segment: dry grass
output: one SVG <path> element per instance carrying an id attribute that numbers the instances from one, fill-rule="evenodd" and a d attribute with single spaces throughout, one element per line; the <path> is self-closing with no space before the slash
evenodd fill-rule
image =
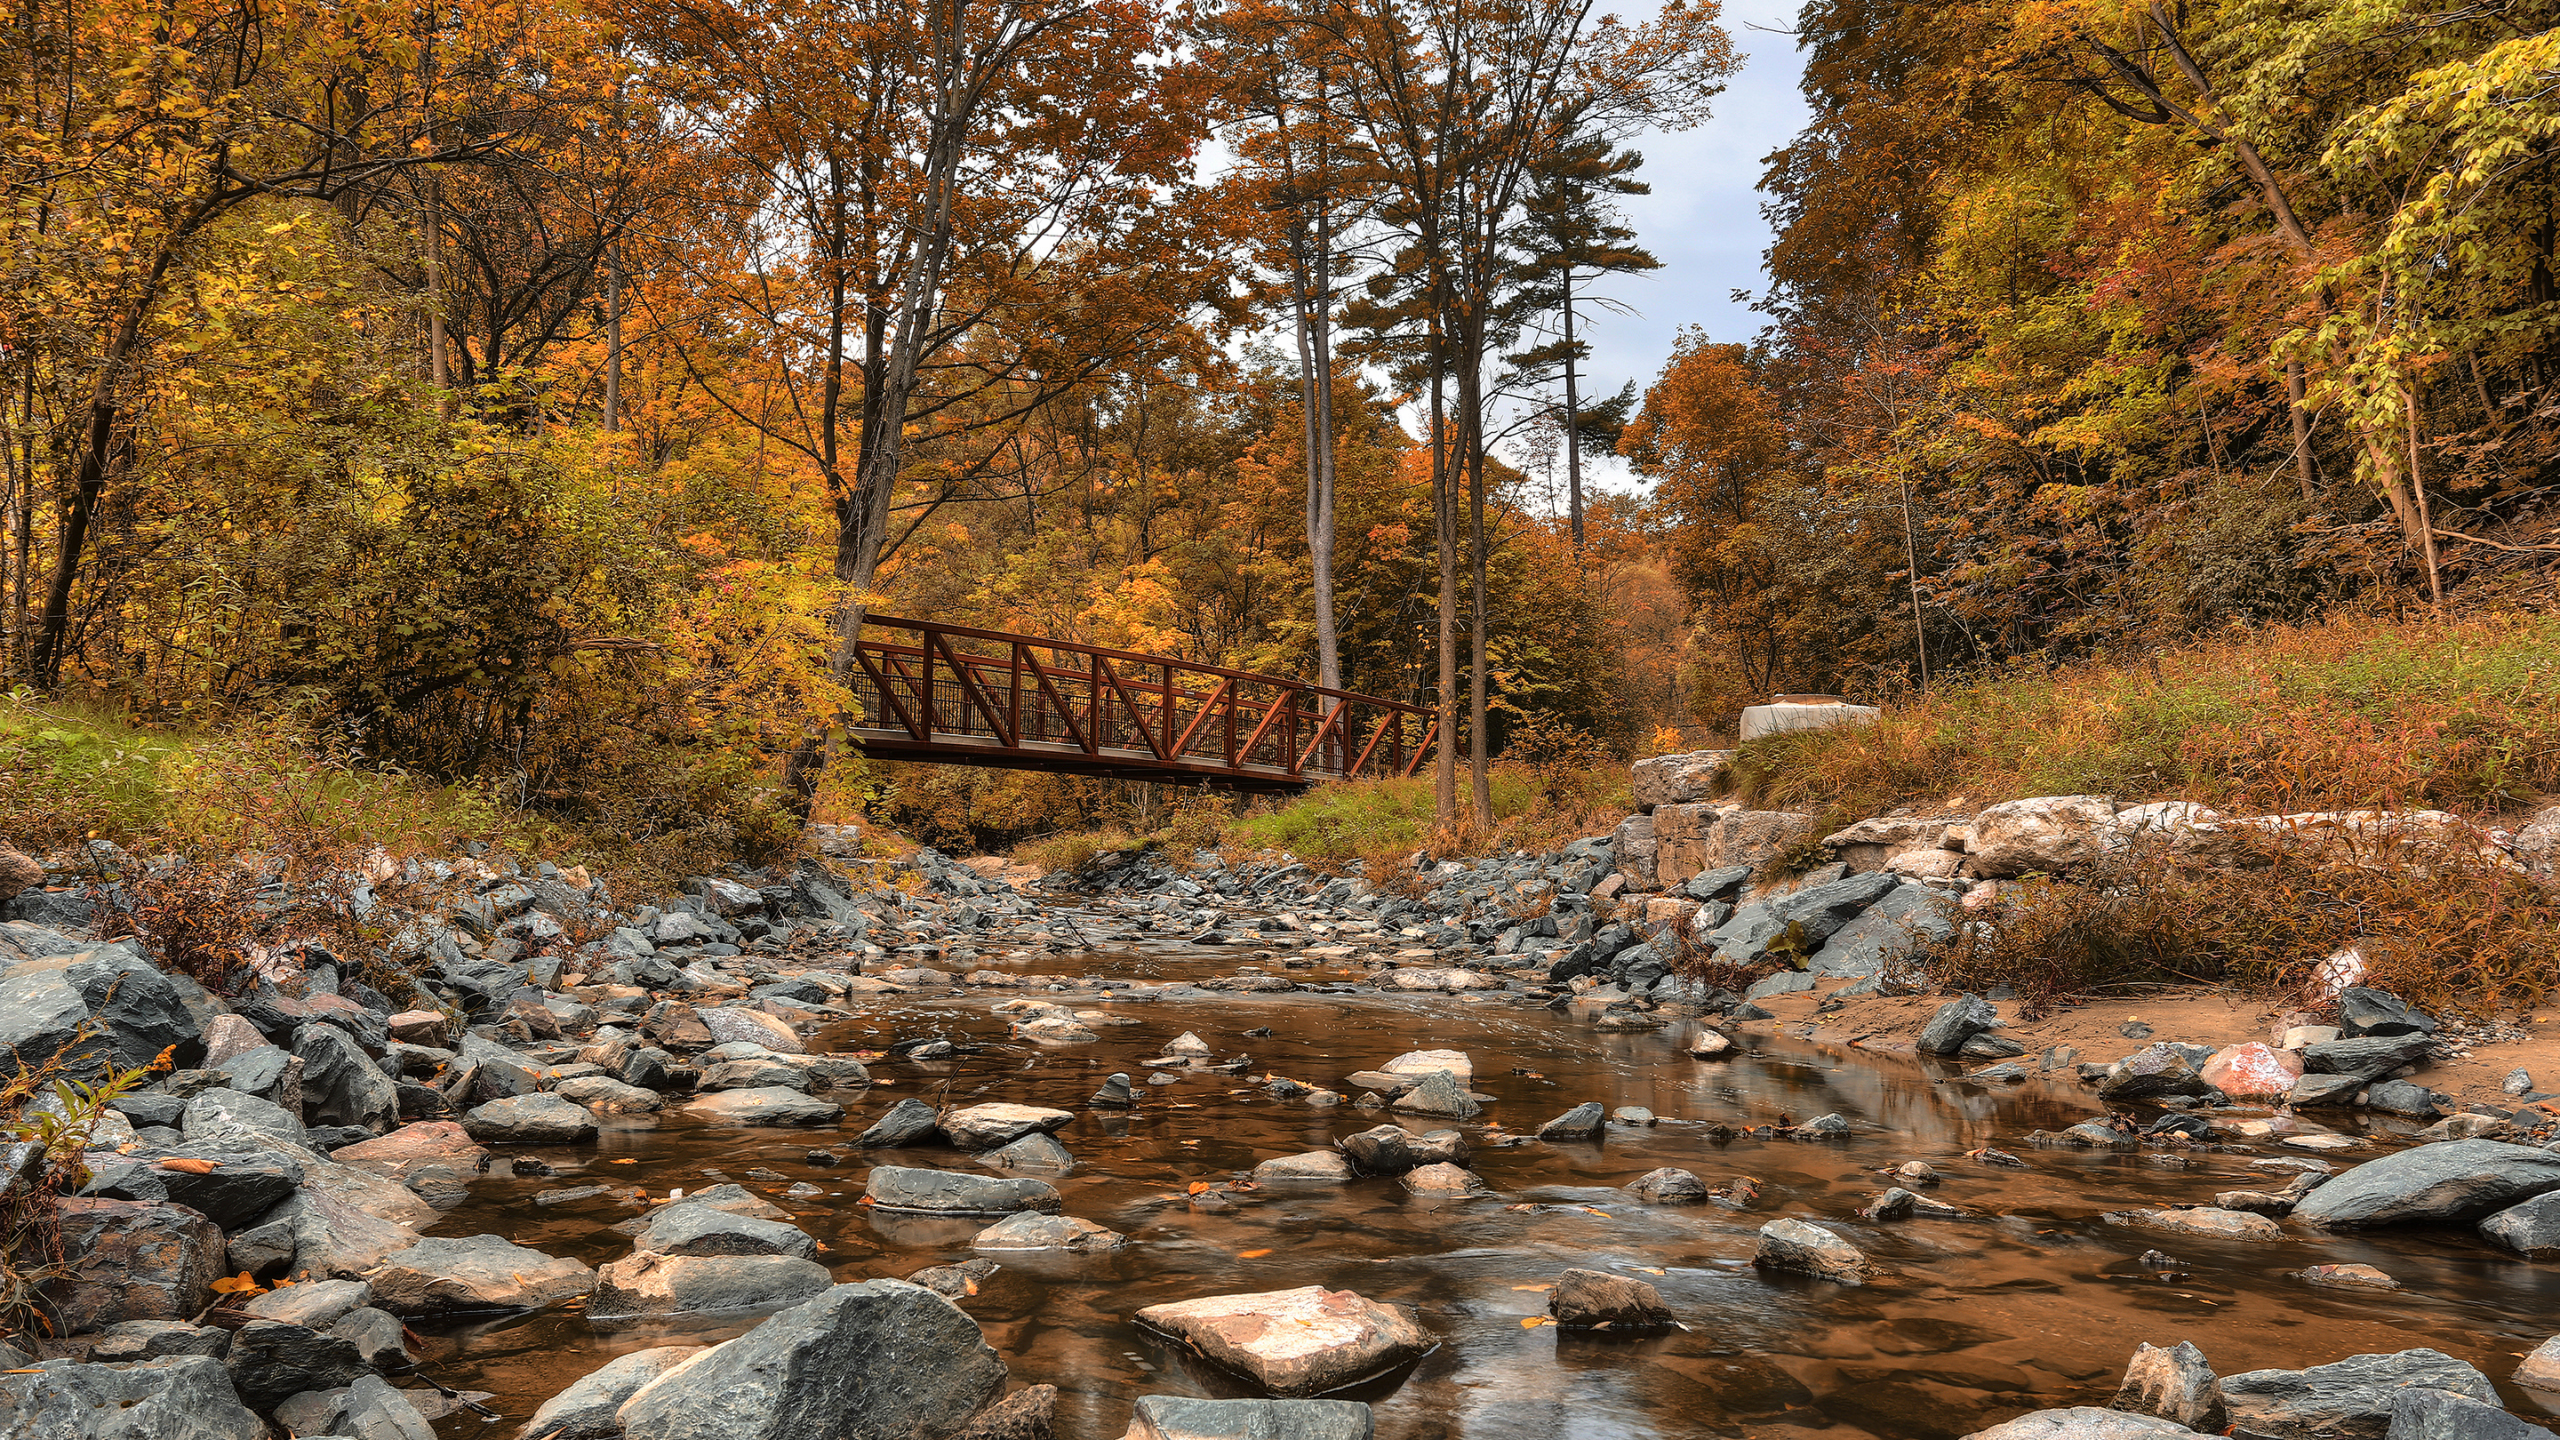
<path id="1" fill-rule="evenodd" d="M 2560 618 L 2536 615 L 2393 623 L 2348 615 L 2314 626 L 2253 631 L 2065 668 L 2027 668 L 1956 684 L 1891 708 L 1874 727 L 1792 734 L 1743 745 L 1735 763 L 1738 788 L 1756 804 L 1866 815 L 1961 795 L 1978 804 L 2031 795 L 2093 793 L 2128 799 L 2191 798 L 2231 812 L 2280 813 L 2316 809 L 2437 807 L 2480 815 L 2528 807 L 2560 783 Z"/>
<path id="2" fill-rule="evenodd" d="M 2142 982 L 2230 983 L 2267 995 L 2304 994 L 2321 960 L 2350 946 L 2362 952 L 2371 982 L 2426 1006 L 2492 1011 L 2530 1008 L 2552 989 L 2551 944 L 2560 927 L 2560 891 L 2481 854 L 2403 844 L 2309 850 L 2269 843 L 2259 846 L 2246 867 L 2203 867 L 2180 862 L 2159 846 L 2139 846 L 2071 883 L 2038 877 L 2013 886 L 1989 911 L 1973 914 L 1929 964 L 1931 976 L 1951 991 L 2011 984 L 2033 1014 L 2068 999 Z"/>

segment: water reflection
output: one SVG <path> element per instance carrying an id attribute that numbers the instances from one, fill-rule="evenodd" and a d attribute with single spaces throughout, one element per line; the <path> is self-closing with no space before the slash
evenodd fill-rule
<path id="1" fill-rule="evenodd" d="M 1074 1110 L 1064 1209 L 1130 1235 L 1130 1248 L 1096 1257 L 1013 1255 L 966 1305 L 1020 1382 L 1060 1386 L 1059 1433 L 1069 1440 L 1116 1438 L 1141 1393 L 1236 1394 L 1235 1384 L 1128 1322 L 1141 1306 L 1214 1294 L 1322 1284 L 1415 1306 L 1443 1343 L 1409 1372 L 1363 1389 L 1388 1440 L 1821 1435 L 1915 1440 L 1957 1435 L 2022 1409 L 2103 1398 L 2137 1342 L 2196 1341 L 2224 1374 L 2429 1344 L 2503 1376 L 2560 1323 L 2560 1279 L 2450 1233 L 2290 1239 L 2271 1246 L 2164 1236 L 2104 1224 L 2103 1212 L 2267 1183 L 2243 1155 L 2203 1155 L 2176 1169 L 2147 1156 L 2023 1149 L 2024 1133 L 2086 1118 L 2088 1103 L 2067 1087 L 1949 1084 L 1923 1066 L 1768 1039 L 1731 1059 L 1691 1060 L 1678 1034 L 1602 1034 L 1586 1017 L 1494 1002 L 1345 995 L 1204 994 L 1173 1003 L 1032 992 L 1127 1019 L 1092 1044 L 1047 1051 L 1011 1042 L 990 997 L 885 997 L 811 1046 L 849 1051 L 930 1033 L 978 1048 L 934 1062 L 882 1061 L 839 1132 L 705 1127 L 680 1114 L 610 1121 L 592 1152 L 544 1152 L 558 1176 L 486 1179 L 438 1233 L 492 1233 L 598 1265 L 623 1256 L 634 1203 L 608 1195 L 537 1207 L 535 1193 L 610 1180 L 663 1194 L 733 1180 L 790 1208 L 842 1279 L 895 1276 L 965 1257 L 978 1224 L 872 1214 L 854 1203 L 871 1160 L 845 1144 L 898 1098 L 1017 1101 Z M 1470 1127 L 1489 1198 L 1425 1202 L 1386 1179 L 1333 1187 L 1275 1186 L 1208 1209 L 1184 1191 L 1379 1123 L 1380 1115 L 1268 1097 L 1255 1081 L 1270 1072 L 1323 1086 L 1417 1047 L 1466 1050 L 1492 1106 Z M 511 1422 L 615 1353 L 739 1334 L 755 1317 L 603 1329 L 554 1313 L 440 1329 L 428 1365 L 444 1382 L 493 1392 Z M 1688 1328 L 1642 1339 L 1568 1334 L 1519 1322 L 1545 1313 L 1542 1285 L 1571 1265 L 1642 1273 Z M 1748 1266 L 1758 1225 L 1781 1213 L 1832 1223 L 1890 1272 L 1860 1289 L 1757 1273 Z M 1885 1183 L 1874 1171 L 1917 1158 L 1947 1176 L 1933 1194 L 1979 1218 L 1868 1225 L 1853 1211 Z M 1616 1187 L 1660 1165 L 1760 1182 L 1753 1208 L 1642 1206 Z M 1236 956 L 1159 950 L 1052 957 L 1025 968 L 1090 976 L 1231 974 Z M 1583 1100 L 1651 1109 L 1661 1123 L 1566 1146 L 1514 1139 Z M 1141 1064 L 1186 1029 L 1252 1064 L 1249 1075 L 1193 1073 L 1153 1086 Z M 1857 1129 L 1842 1143 L 1717 1138 L 1710 1131 L 1839 1112 Z M 2310 1288 L 2291 1273 L 2321 1261 L 2372 1263 L 2406 1287 L 2381 1296 Z M 1115 1069 L 1140 1081 L 1136 1113 L 1089 1112 L 1084 1102 Z M 2029 1171 L 1988 1169 L 1961 1157 L 1993 1139 L 2028 1155 Z M 878 1152 L 882 1163 L 969 1167 L 949 1149 Z M 2136 1258 L 2156 1245 L 2182 1262 L 2169 1281 Z M 485 1429 L 461 1414 L 438 1423 L 448 1440 Z M 833 1169 L 808 1162 L 819 1144 L 847 1157 Z M 781 1198 L 794 1181 L 820 1187 L 816 1199 Z"/>

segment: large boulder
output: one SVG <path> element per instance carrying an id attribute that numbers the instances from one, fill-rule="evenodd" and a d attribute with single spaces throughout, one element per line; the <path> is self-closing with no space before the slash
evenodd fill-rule
<path id="1" fill-rule="evenodd" d="M 1972 872 L 1985 878 L 2005 878 L 2033 872 L 2057 873 L 2083 869 L 2105 856 L 2117 832 L 2115 804 L 2107 797 L 2081 795 L 2029 798 L 1990 806 L 1975 815 L 1967 851 Z"/>
<path id="2" fill-rule="evenodd" d="M 1339 1389 L 1395 1369 L 1433 1349 L 1432 1339 L 1405 1308 L 1376 1303 L 1352 1292 L 1309 1286 L 1287 1291 L 1221 1296 L 1144 1307 L 1135 1314 L 1138 1322 L 1181 1341 L 1212 1362 L 1248 1378 L 1277 1396 L 1309 1396 Z"/>
<path id="3" fill-rule="evenodd" d="M 205 1147 L 182 1147 L 166 1151 L 138 1151 L 129 1155 L 106 1151 L 91 1151 L 87 1161 L 92 1177 L 81 1193 L 105 1198 L 171 1203 L 199 1211 L 223 1229 L 236 1228 L 257 1218 L 293 1194 L 304 1178 L 304 1167 L 289 1155 L 232 1152 Z"/>
<path id="4" fill-rule="evenodd" d="M 964 1215 L 1004 1215 L 1026 1210 L 1056 1213 L 1062 1204 L 1058 1190 L 1045 1182 L 1029 1178 L 988 1176 L 920 1168 L 877 1166 L 867 1176 L 865 1192 L 873 1209 L 894 1213 Z"/>
<path id="5" fill-rule="evenodd" d="M 703 1352 L 703 1346 L 673 1345 L 646 1349 L 618 1356 L 545 1402 L 518 1434 L 518 1440 L 618 1440 L 623 1433 L 615 1415 L 633 1394 L 675 1366 Z"/>
<path id="6" fill-rule="evenodd" d="M 496 1235 L 426 1238 L 387 1256 L 368 1277 L 380 1308 L 405 1317 L 532 1309 L 589 1293 L 595 1282 L 594 1272 L 580 1262 L 517 1246 Z"/>
<path id="7" fill-rule="evenodd" d="M 2525 1422 L 2497 1407 L 2450 1391 L 2419 1387 L 2401 1391 L 2393 1399 L 2386 1440 L 2560 1440 L 2551 1429 Z"/>
<path id="8" fill-rule="evenodd" d="M 1659 806 L 1693 804 L 1710 800 L 1729 769 L 1733 752 L 1724 750 L 1707 750 L 1649 757 L 1635 761 L 1631 767 L 1632 800 L 1641 812 L 1654 813 Z"/>
<path id="9" fill-rule="evenodd" d="M 2204 1096 L 2214 1089 L 2181 1051 L 2167 1044 L 2153 1044 L 2127 1056 L 2109 1067 L 2098 1086 L 2100 1098 L 2117 1102 L 2149 1100 L 2172 1096 Z"/>
<path id="10" fill-rule="evenodd" d="M 1620 874 L 1630 888 L 1641 891 L 1657 888 L 1657 844 L 1654 818 L 1648 814 L 1630 815 L 1617 826 L 1611 837 L 1611 853 Z"/>
<path id="11" fill-rule="evenodd" d="M 444 1170 L 466 1180 L 485 1170 L 490 1152 L 472 1138 L 462 1124 L 450 1121 L 421 1121 L 405 1125 L 385 1135 L 333 1150 L 329 1158 L 336 1163 L 404 1184 L 423 1171 Z"/>
<path id="12" fill-rule="evenodd" d="M 1813 834 L 1814 820 L 1811 815 L 1795 812 L 1732 809 L 1723 812 L 1707 836 L 1697 867 L 1702 872 L 1742 867 L 1757 869 L 1781 851 Z"/>
<path id="13" fill-rule="evenodd" d="M 266 1440 L 267 1426 L 239 1400 L 223 1362 L 208 1356 L 189 1355 L 110 1365 L 51 1360 L 0 1374 L 0 1435 L 13 1440 Z"/>
<path id="14" fill-rule="evenodd" d="M 305 1124 L 354 1126 L 378 1133 L 390 1128 L 397 1122 L 397 1095 L 394 1083 L 345 1031 L 323 1022 L 300 1026 L 293 1038 L 293 1054 L 304 1063 L 299 1083 Z"/>
<path id="15" fill-rule="evenodd" d="M 1891 889 L 1831 933 L 1812 957 L 1811 972 L 1818 977 L 1860 977 L 1871 975 L 1953 935 L 1955 927 L 1947 906 L 1926 886 L 1904 884 Z"/>
<path id="16" fill-rule="evenodd" d="M 677 1365 L 638 1390 L 616 1413 L 625 1440 L 946 1440 L 1002 1395 L 1006 1370 L 967 1315 L 933 1291 L 897 1280 L 872 1280 L 839 1286 L 764 1321 L 749 1332 Z"/>
<path id="17" fill-rule="evenodd" d="M 2310 1045 L 2303 1050 L 2304 1066 L 2309 1073 L 2342 1075 L 2368 1082 L 2382 1079 L 2405 1067 L 2425 1062 L 2432 1044 L 2432 1037 L 2422 1033 L 2342 1038 Z"/>
<path id="18" fill-rule="evenodd" d="M 309 1326 L 278 1320 L 254 1320 L 236 1331 L 226 1361 L 239 1397 L 253 1408 L 267 1410 L 294 1394 L 344 1387 L 360 1376 L 371 1373 L 371 1366 L 353 1341 Z"/>
<path id="19" fill-rule="evenodd" d="M 436 1440 L 433 1428 L 409 1396 L 377 1375 L 365 1374 L 341 1388 L 299 1394 L 275 1409 L 276 1419 L 295 1434 L 343 1436 L 350 1440 Z"/>
<path id="20" fill-rule="evenodd" d="M 195 1320 L 214 1300 L 210 1287 L 224 1272 L 225 1242 L 222 1230 L 203 1214 L 183 1205 L 74 1196 L 59 1201 L 59 1232 L 64 1262 L 61 1276 L 45 1289 L 66 1331 L 77 1334 L 127 1320 Z"/>
<path id="21" fill-rule="evenodd" d="M 2235 1099 L 2273 1100 L 2288 1095 L 2304 1074 L 2304 1061 L 2299 1054 L 2254 1041 L 2222 1047 L 2209 1058 L 2198 1073 L 2205 1084 Z"/>
<path id="22" fill-rule="evenodd" d="M 746 1041 L 781 1054 L 805 1054 L 805 1047 L 794 1030 L 779 1018 L 757 1010 L 735 1007 L 699 1009 L 698 1016 L 716 1043 Z"/>
<path id="23" fill-rule="evenodd" d="M 224 1088 L 201 1091 L 188 1099 L 178 1128 L 188 1141 L 196 1143 L 232 1146 L 254 1145 L 261 1135 L 300 1146 L 310 1137 L 298 1113 L 289 1112 L 271 1101 Z"/>
<path id="24" fill-rule="evenodd" d="M 833 1279 L 824 1265 L 785 1254 L 716 1254 L 696 1256 L 670 1255 L 644 1250 L 600 1268 L 586 1311 L 592 1320 L 735 1312 L 797 1304 L 829 1289 Z"/>
<path id="25" fill-rule="evenodd" d="M 773 1086 L 724 1091 L 696 1098 L 685 1107 L 688 1113 L 716 1123 L 762 1126 L 792 1126 L 834 1124 L 841 1120 L 844 1112 L 840 1104 L 783 1087 Z"/>
<path id="26" fill-rule="evenodd" d="M 201 1027 L 176 983 L 125 944 L 106 944 L 0 967 L 0 1049 L 11 1053 L 13 1066 L 34 1069 L 59 1058 L 85 1079 L 105 1065 L 135 1068 L 149 1065 L 165 1050 L 176 1048 L 174 1063 L 185 1068 L 201 1057 Z"/>
<path id="27" fill-rule="evenodd" d="M 1898 877 L 1881 871 L 1851 876 L 1742 906 L 1732 917 L 1702 937 L 1702 943 L 1722 961 L 1751 966 L 1775 954 L 1791 962 L 1807 962 L 1840 929 L 1900 884 Z"/>
<path id="28" fill-rule="evenodd" d="M 1120 1440 L 1373 1440 L 1374 1424 L 1369 1405 L 1354 1401 L 1262 1398 L 1212 1399 L 1170 1396 L 1143 1396 L 1136 1402 L 1130 1426 Z"/>
<path id="29" fill-rule="evenodd" d="M 737 1214 L 699 1203 L 676 1202 L 648 1213 L 634 1239 L 634 1250 L 683 1257 L 734 1256 L 786 1256 L 809 1260 L 817 1256 L 817 1241 L 796 1226 L 754 1216 Z"/>
<path id="30" fill-rule="evenodd" d="M 2478 1233 L 2491 1244 L 2538 1262 L 2560 1259 L 2560 1190 L 2539 1196 L 2491 1215 L 2479 1224 Z"/>
<path id="31" fill-rule="evenodd" d="M 2223 1377 L 2220 1386 L 2234 1432 L 2276 1440 L 2383 1440 L 2391 1429 L 2394 1401 L 2412 1387 L 2449 1391 L 2487 1404 L 2496 1397 L 2489 1380 L 2472 1366 L 2435 1350 L 2421 1348 L 2390 1354 L 2365 1354 L 2302 1370 L 2260 1370 Z"/>
<path id="32" fill-rule="evenodd" d="M 2335 1229 L 2371 1228 L 2410 1223 L 2469 1223 L 2560 1188 L 2560 1154 L 2492 1140 L 2475 1139 L 2424 1144 L 2357 1166 L 2322 1185 L 2298 1202 L 2292 1218 L 2310 1225 Z"/>
<path id="33" fill-rule="evenodd" d="M 387 1256 L 419 1242 L 417 1235 L 407 1225 L 384 1219 L 339 1196 L 305 1188 L 250 1225 L 231 1234 L 224 1264 L 228 1270 L 248 1272 L 263 1280 L 285 1275 L 306 1279 L 350 1278 L 367 1274 Z"/>
<path id="34" fill-rule="evenodd" d="M 2001 1025 L 1996 1007 L 1980 996 L 1965 994 L 1939 1007 L 1915 1041 L 1915 1048 L 1926 1054 L 1953 1055 L 1961 1051 L 1966 1041 Z"/>

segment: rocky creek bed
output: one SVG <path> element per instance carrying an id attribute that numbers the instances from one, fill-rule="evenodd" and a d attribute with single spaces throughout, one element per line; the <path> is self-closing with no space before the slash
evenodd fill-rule
<path id="1" fill-rule="evenodd" d="M 174 1044 L 184 1068 L 119 1101 L 64 1221 L 72 1275 L 53 1297 L 69 1334 L 0 1376 L 0 1436 L 453 1437 L 1236 1436 L 2000 1435 L 2533 1436 L 2544 1341 L 2560 1326 L 2560 1271 L 2538 1262 L 2560 1171 L 2536 1109 L 2407 1117 L 2362 1106 L 2395 1070 L 2422 1070 L 2431 1041 L 2380 999 L 2343 1007 L 2400 1047 L 2316 1120 L 2222 1097 L 2208 1048 L 2133 1036 L 2085 1074 L 2061 1056 L 1879 1056 L 1749 1022 L 1750 1005 L 1590 968 L 1601 931 L 1584 903 L 1521 920 L 1481 902 L 1529 886 L 1581 897 L 1617 870 L 1600 848 L 1446 869 L 1419 902 L 1282 866 L 1181 875 L 1145 862 L 1030 895 L 928 856 L 863 888 L 820 871 L 706 880 L 583 945 L 560 944 L 561 919 L 609 904 L 570 875 L 488 876 L 408 997 L 372 993 L 315 951 L 281 958 L 252 993 L 217 1002 L 120 947 L 22 922 L 1 926 L 0 1017 L 12 1046 L 101 1047 L 134 1064 Z M 1988 1007 L 1957 1000 L 1940 1041 L 1997 1041 Z M 298 1281 L 246 1300 L 210 1288 L 234 1272 Z"/>

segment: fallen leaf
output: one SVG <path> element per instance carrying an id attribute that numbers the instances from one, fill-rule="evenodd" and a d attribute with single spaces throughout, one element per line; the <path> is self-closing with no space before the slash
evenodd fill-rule
<path id="1" fill-rule="evenodd" d="M 620 1165 L 630 1165 L 639 1163 L 636 1158 L 619 1158 L 608 1161 L 608 1163 Z"/>
<path id="2" fill-rule="evenodd" d="M 1265 1248 L 1239 1252 L 1238 1258 L 1249 1259 L 1256 1259 L 1266 1257 L 1273 1253 L 1273 1249 Z"/>
<path id="3" fill-rule="evenodd" d="M 1509 1288 L 1515 1291 L 1534 1292 L 1542 1293 L 1550 1291 L 1554 1288 L 1552 1283 L 1541 1283 L 1537 1284 L 1529 1284 L 1515 1285 Z"/>
<path id="4" fill-rule="evenodd" d="M 1553 1320 L 1549 1317 L 1543 1316 L 1526 1316 L 1519 1321 L 1522 1329 L 1532 1329 L 1553 1324 Z"/>
<path id="5" fill-rule="evenodd" d="M 1212 1188 L 1209 1182 L 1201 1181 L 1190 1182 L 1186 1192 L 1191 1195 L 1198 1195 L 1206 1192 Z"/>
<path id="6" fill-rule="evenodd" d="M 253 1279 L 248 1272 L 244 1271 L 237 1276 L 220 1278 L 211 1283 L 210 1289 L 217 1294 L 231 1294 L 252 1295 L 264 1293 L 266 1288 Z"/>
<path id="7" fill-rule="evenodd" d="M 174 1157 L 158 1161 L 158 1169 L 200 1175 L 210 1174 L 220 1167 L 220 1161 L 188 1157 Z"/>

